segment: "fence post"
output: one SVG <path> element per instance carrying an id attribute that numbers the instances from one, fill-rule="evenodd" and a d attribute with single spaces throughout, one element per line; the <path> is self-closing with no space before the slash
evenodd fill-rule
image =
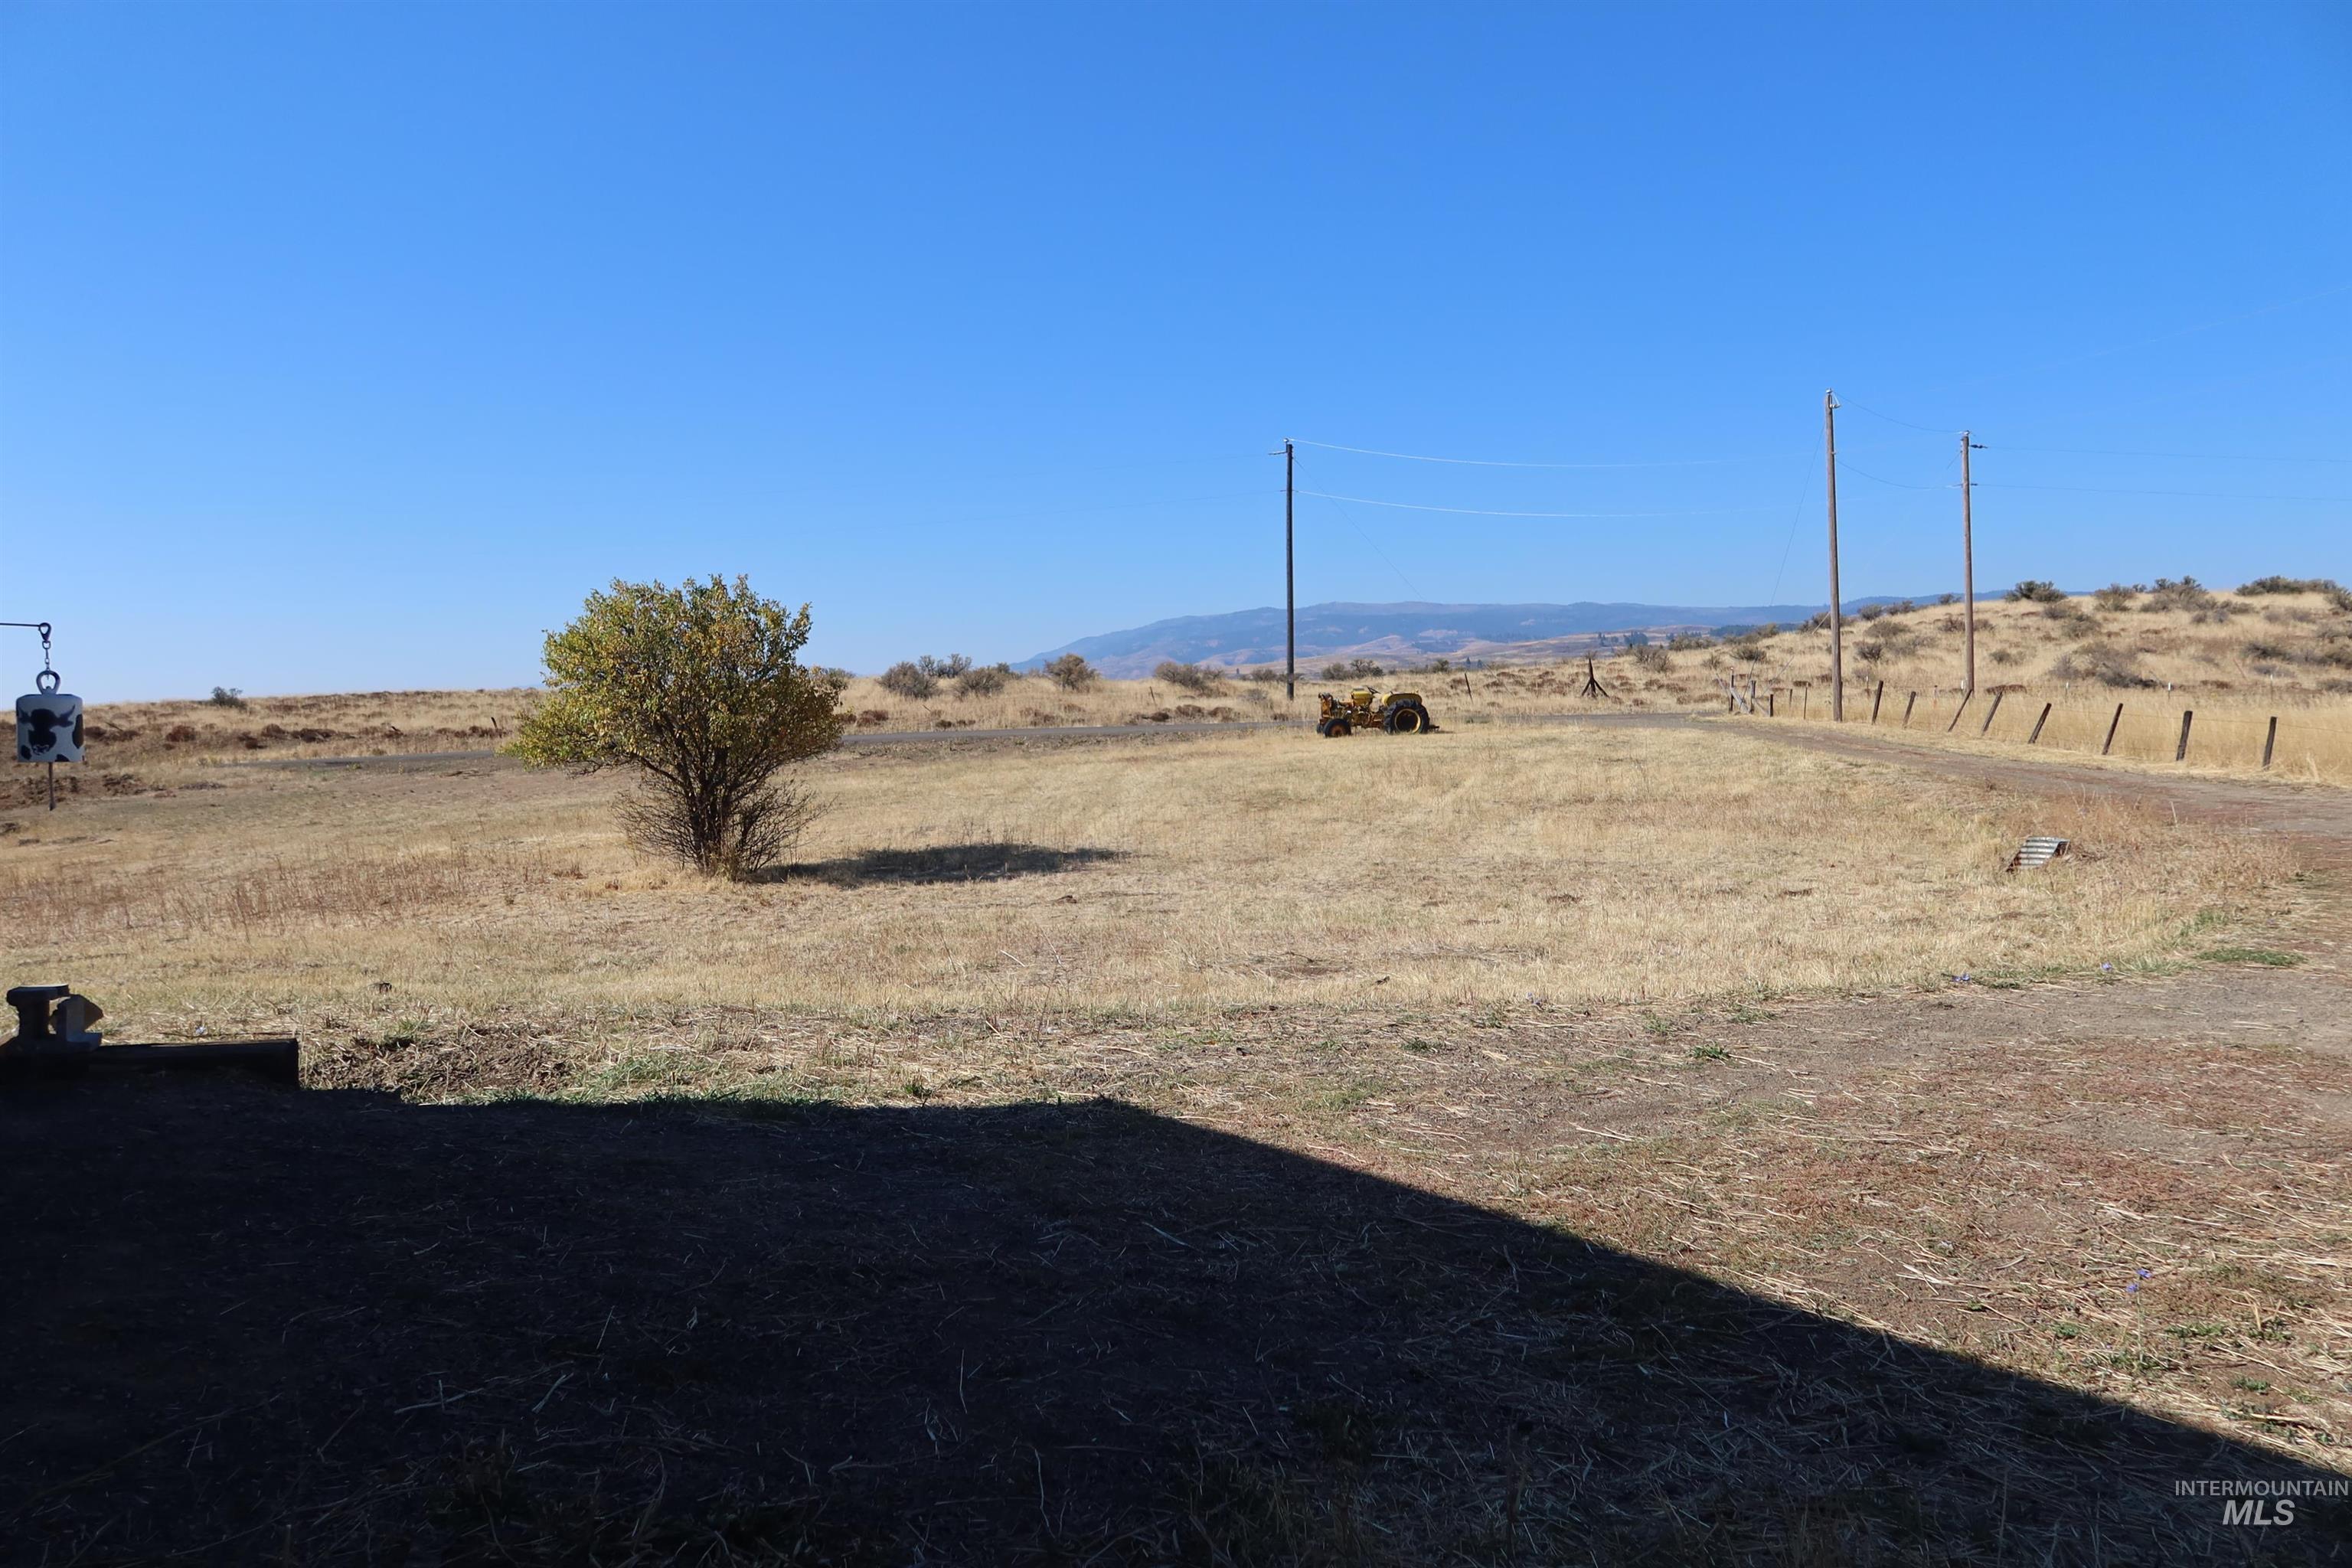
<path id="1" fill-rule="evenodd" d="M 1885 683 L 1882 679 L 1877 684 L 1874 696 L 1870 720 L 1870 723 L 1874 725 L 1877 722 L 1881 703 L 1885 690 Z"/>
<path id="2" fill-rule="evenodd" d="M 1959 718 L 1964 712 L 1974 694 L 1972 689 L 1964 693 L 1960 702 L 1956 708 L 1955 712 L 1948 725 L 1948 734 L 1955 730 Z"/>
<path id="3" fill-rule="evenodd" d="M 2005 691 L 1996 689 L 1993 694 L 1993 701 L 1979 731 L 1980 737 L 1988 735 L 1991 724 L 1997 717 L 1999 710 L 2005 697 Z"/>
<path id="4" fill-rule="evenodd" d="M 2124 703 L 2118 702 L 2103 743 L 2100 753 L 2103 757 L 2109 754 L 2114 742 L 2124 709 Z"/>
<path id="5" fill-rule="evenodd" d="M 2035 722 L 2027 742 L 2030 747 L 2036 742 L 2052 711 L 2053 703 L 2046 702 Z"/>
<path id="6" fill-rule="evenodd" d="M 2262 758 L 2261 767 L 2266 771 L 2272 763 L 2278 724 L 2277 716 L 2272 716 L 2269 720 Z"/>
<path id="7" fill-rule="evenodd" d="M 1908 722 L 1916 704 L 1916 689 L 1909 692 L 1907 697 L 1901 727 L 1907 729 Z"/>
<path id="8" fill-rule="evenodd" d="M 1777 718 L 1777 689 L 1767 691 L 1768 718 Z"/>
<path id="9" fill-rule="evenodd" d="M 2189 742 L 2191 722 L 2193 719 L 2193 710 L 2184 710 L 2176 754 L 2176 762 L 2185 762 Z"/>

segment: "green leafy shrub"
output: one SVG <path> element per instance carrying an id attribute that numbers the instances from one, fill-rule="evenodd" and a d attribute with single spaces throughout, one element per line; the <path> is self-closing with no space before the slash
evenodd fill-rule
<path id="1" fill-rule="evenodd" d="M 640 847 L 688 861 L 705 872 L 742 879 L 776 862 L 803 833 L 815 808 L 783 773 L 790 765 L 835 748 L 850 716 L 839 709 L 840 683 L 798 662 L 813 625 L 806 604 L 794 613 L 753 593 L 743 576 L 730 584 L 716 576 L 704 583 L 688 578 L 678 587 L 614 581 L 609 591 L 590 595 L 581 616 L 545 640 L 546 695 L 524 719 L 509 752 L 535 766 L 629 769 L 638 776 L 639 791 L 623 806 L 623 825 Z"/>

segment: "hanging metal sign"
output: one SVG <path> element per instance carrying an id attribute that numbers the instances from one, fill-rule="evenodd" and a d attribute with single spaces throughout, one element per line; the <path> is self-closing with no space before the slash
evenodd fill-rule
<path id="1" fill-rule="evenodd" d="M 18 762 L 46 764 L 47 807 L 52 812 L 57 807 L 55 765 L 58 762 L 78 763 L 83 760 L 83 704 L 79 697 L 60 691 L 61 679 L 51 666 L 51 624 L 0 622 L 0 626 L 19 626 L 38 631 L 43 649 L 43 668 L 35 679 L 36 691 L 16 700 L 16 755 Z"/>
<path id="2" fill-rule="evenodd" d="M 60 679 L 54 671 L 45 670 L 36 679 L 37 691 L 16 699 L 16 758 L 21 763 L 77 763 L 83 760 L 83 705 L 79 697 L 59 691 Z"/>

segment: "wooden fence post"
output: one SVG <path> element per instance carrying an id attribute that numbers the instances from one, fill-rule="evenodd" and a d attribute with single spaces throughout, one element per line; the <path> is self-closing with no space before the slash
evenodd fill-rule
<path id="1" fill-rule="evenodd" d="M 2046 702 L 2035 722 L 2026 743 L 2030 746 L 2036 742 L 2052 711 L 2053 703 Z"/>
<path id="2" fill-rule="evenodd" d="M 1877 684 L 1874 696 L 1870 720 L 1870 723 L 1874 725 L 1877 722 L 1881 703 L 1885 690 L 1885 684 L 1882 679 Z"/>
<path id="3" fill-rule="evenodd" d="M 2100 753 L 2103 757 L 2109 754 L 2114 742 L 2124 709 L 2124 704 L 2119 701 L 2110 723 Z"/>
<path id="4" fill-rule="evenodd" d="M 1979 731 L 1980 737 L 1988 735 L 1991 724 L 1997 716 L 2005 696 L 2005 690 L 1996 689 L 1993 695 L 1993 701 Z"/>
<path id="5" fill-rule="evenodd" d="M 1767 691 L 1768 718 L 1777 718 L 1777 689 Z"/>
<path id="6" fill-rule="evenodd" d="M 1907 729 L 1908 722 L 1916 704 L 1916 689 L 1908 693 L 1901 727 Z"/>
<path id="7" fill-rule="evenodd" d="M 2193 710 L 2184 710 L 2176 754 L 2176 762 L 2185 762 L 2189 742 L 2191 722 L 2193 719 Z"/>
<path id="8" fill-rule="evenodd" d="M 2262 758 L 2261 767 L 2266 771 L 2272 763 L 2278 725 L 2277 716 L 2272 716 L 2269 720 Z"/>
<path id="9" fill-rule="evenodd" d="M 1959 718 L 1964 712 L 1973 695 L 1973 690 L 1964 692 L 1960 702 L 1956 709 L 1951 720 L 1948 724 L 1948 734 L 1955 730 Z"/>

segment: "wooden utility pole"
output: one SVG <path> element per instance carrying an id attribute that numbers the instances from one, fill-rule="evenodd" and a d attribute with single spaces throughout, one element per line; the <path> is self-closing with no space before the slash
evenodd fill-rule
<path id="1" fill-rule="evenodd" d="M 1286 696 L 1295 701 L 1296 695 L 1295 528 L 1295 443 L 1286 437 L 1284 453 L 1286 459 Z"/>
<path id="2" fill-rule="evenodd" d="M 1832 664 L 1832 679 L 1833 721 L 1843 722 L 1843 621 L 1840 591 L 1834 419 L 1835 399 L 1832 392 L 1824 392 L 1824 404 L 1830 601 Z"/>
<path id="3" fill-rule="evenodd" d="M 1977 684 L 1975 599 L 1973 589 L 1972 493 L 1969 454 L 1973 448 L 1969 432 L 1964 431 L 1959 435 L 1960 449 L 1961 485 L 1963 499 L 1963 540 L 1965 619 L 1965 666 L 1966 689 L 1972 693 Z"/>

